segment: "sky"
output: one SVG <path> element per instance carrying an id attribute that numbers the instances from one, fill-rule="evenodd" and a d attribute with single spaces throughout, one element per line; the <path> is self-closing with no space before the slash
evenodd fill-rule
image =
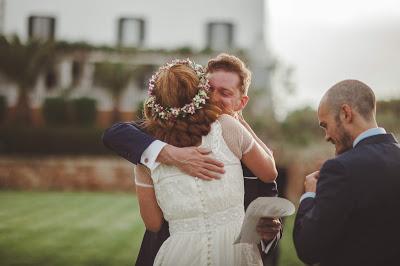
<path id="1" fill-rule="evenodd" d="M 326 90 L 338 81 L 345 79 L 358 79 L 369 85 L 375 92 L 377 99 L 400 98 L 400 2 L 396 0 L 382 0 L 378 1 L 362 0 L 265 0 L 268 11 L 267 28 L 270 45 L 274 55 L 281 61 L 295 69 L 292 79 L 296 86 L 295 93 L 288 98 L 281 98 L 282 103 L 275 103 L 288 109 L 292 109 L 308 105 L 317 107 L 321 97 Z"/>

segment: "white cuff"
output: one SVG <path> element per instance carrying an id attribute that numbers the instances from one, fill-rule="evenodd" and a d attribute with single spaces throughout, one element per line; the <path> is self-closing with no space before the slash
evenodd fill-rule
<path id="1" fill-rule="evenodd" d="M 266 245 L 265 244 L 263 240 L 261 240 L 261 247 L 262 253 L 263 251 L 266 255 L 268 253 L 272 246 L 274 242 L 280 239 L 281 237 L 281 232 L 278 232 L 278 233 L 274 239 L 272 240 Z"/>
<path id="2" fill-rule="evenodd" d="M 140 162 L 151 170 L 154 170 L 160 163 L 155 161 L 157 158 L 163 147 L 168 144 L 158 140 L 153 141 L 142 154 L 140 161 Z"/>
<path id="3" fill-rule="evenodd" d="M 301 196 L 299 203 L 300 202 L 301 204 L 302 200 L 304 200 L 305 198 L 312 197 L 310 198 L 315 198 L 316 194 L 315 192 L 307 192 L 305 193 Z"/>

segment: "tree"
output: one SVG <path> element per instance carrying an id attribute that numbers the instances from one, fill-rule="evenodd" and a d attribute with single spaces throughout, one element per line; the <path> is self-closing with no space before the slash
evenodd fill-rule
<path id="1" fill-rule="evenodd" d="M 94 79 L 96 84 L 105 89 L 111 94 L 113 101 L 113 122 L 118 121 L 120 116 L 119 115 L 119 108 L 121 95 L 123 91 L 127 86 L 132 76 L 132 72 L 131 68 L 123 64 L 119 63 L 104 62 L 96 64 L 94 75 Z"/>
<path id="2" fill-rule="evenodd" d="M 46 70 L 53 68 L 55 60 L 55 51 L 53 42 L 49 41 L 45 42 L 41 42 L 37 40 L 33 40 L 29 41 L 25 44 L 22 43 L 16 35 L 10 40 L 0 35 L 0 71 L 6 79 L 18 85 L 18 97 L 16 109 L 16 121 L 30 124 L 31 120 L 29 99 L 28 97 L 35 85 L 39 76 Z"/>
<path id="3" fill-rule="evenodd" d="M 390 99 L 392 100 L 382 101 L 377 101 L 377 120 L 380 126 L 384 127 L 388 132 L 400 134 L 400 99 Z"/>
<path id="4" fill-rule="evenodd" d="M 323 139 L 323 131 L 319 128 L 318 123 L 317 112 L 310 107 L 304 107 L 304 108 L 293 111 L 288 114 L 285 120 L 282 124 L 283 135 L 284 135 L 286 140 L 294 144 L 306 146 L 317 139 Z"/>

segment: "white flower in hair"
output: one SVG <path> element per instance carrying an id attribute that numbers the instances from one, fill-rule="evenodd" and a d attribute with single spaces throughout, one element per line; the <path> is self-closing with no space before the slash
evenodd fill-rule
<path id="1" fill-rule="evenodd" d="M 146 104 L 151 110 L 154 117 L 157 117 L 165 120 L 176 119 L 180 117 L 186 117 L 187 114 L 194 114 L 197 110 L 201 109 L 206 102 L 209 98 L 208 94 L 210 90 L 210 86 L 206 77 L 206 72 L 204 68 L 200 65 L 193 62 L 188 59 L 183 60 L 177 59 L 171 62 L 164 65 L 160 67 L 156 73 L 152 75 L 151 79 L 149 80 L 148 91 L 149 98 L 147 99 Z M 162 106 L 156 102 L 156 97 L 153 92 L 156 86 L 156 82 L 162 70 L 167 70 L 173 66 L 181 64 L 188 66 L 194 70 L 199 79 L 198 91 L 190 103 L 186 104 L 182 107 L 166 107 Z"/>

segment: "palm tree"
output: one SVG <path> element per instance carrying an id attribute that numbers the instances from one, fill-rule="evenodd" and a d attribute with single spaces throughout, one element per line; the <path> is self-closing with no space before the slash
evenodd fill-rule
<path id="1" fill-rule="evenodd" d="M 31 122 L 29 99 L 28 96 L 34 87 L 38 78 L 45 70 L 50 69 L 54 66 L 55 53 L 53 42 L 41 42 L 33 40 L 25 44 L 23 44 L 17 36 L 15 36 L 9 40 L 3 36 L 0 36 L 0 71 L 6 79 L 17 84 L 19 92 L 16 108 L 16 121 L 30 124 Z"/>
<path id="2" fill-rule="evenodd" d="M 118 63 L 103 62 L 96 64 L 94 75 L 94 79 L 96 84 L 105 89 L 111 94 L 113 101 L 113 122 L 118 121 L 120 117 L 119 114 L 119 108 L 121 95 L 123 91 L 127 86 L 132 76 L 132 72 L 131 68 L 124 64 Z"/>

